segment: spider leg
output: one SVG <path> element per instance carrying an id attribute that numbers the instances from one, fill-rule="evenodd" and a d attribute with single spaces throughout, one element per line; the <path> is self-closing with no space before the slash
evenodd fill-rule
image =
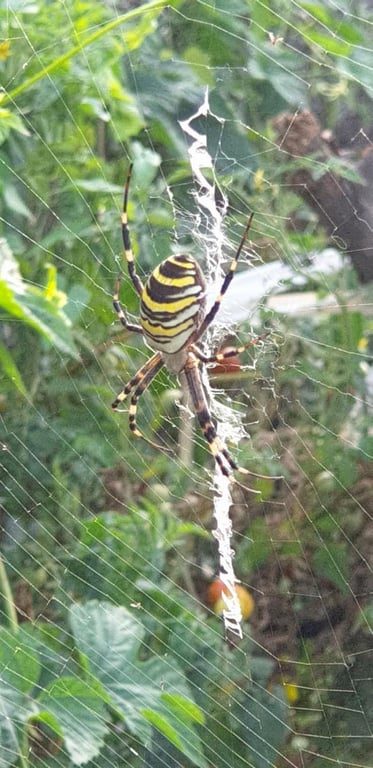
<path id="1" fill-rule="evenodd" d="M 190 352 L 183 371 L 191 395 L 193 406 L 203 434 L 209 445 L 210 450 L 219 468 L 223 474 L 233 480 L 231 470 L 239 471 L 244 474 L 249 474 L 248 470 L 239 466 L 233 459 L 217 435 L 216 430 L 212 422 L 198 368 L 198 360 L 194 353 Z"/>
<path id="2" fill-rule="evenodd" d="M 140 297 L 141 297 L 144 287 L 139 277 L 136 272 L 134 261 L 128 224 L 127 208 L 129 189 L 133 165 L 132 162 L 129 167 L 125 184 L 124 191 L 123 206 L 121 218 L 122 228 L 122 236 L 126 261 L 127 262 L 128 272 L 135 289 Z"/>
<path id="3" fill-rule="evenodd" d="M 153 447 L 172 454 L 172 451 L 164 446 L 158 444 L 143 435 L 137 427 L 136 419 L 137 411 L 137 401 L 149 385 L 164 364 L 161 354 L 158 352 L 149 359 L 128 383 L 112 404 L 112 408 L 120 412 L 124 411 L 117 407 L 126 399 L 133 389 L 135 390 L 132 394 L 128 411 L 129 415 L 129 426 L 132 433 L 135 437 L 141 438 Z"/>
<path id="4" fill-rule="evenodd" d="M 252 213 L 247 223 L 238 248 L 236 253 L 232 261 L 228 271 L 225 276 L 219 293 L 214 303 L 209 311 L 206 315 L 197 331 L 195 338 L 200 338 L 211 323 L 219 310 L 222 299 L 228 288 L 233 278 L 237 265 L 240 256 L 250 230 L 253 217 L 254 214 Z"/>
<path id="5" fill-rule="evenodd" d="M 243 345 L 239 347 L 230 347 L 226 352 L 222 352 L 216 353 L 211 356 L 207 356 L 202 353 L 197 347 L 193 345 L 192 348 L 194 353 L 199 360 L 204 363 L 209 363 L 213 362 L 220 363 L 229 358 L 238 356 L 251 346 L 254 346 L 264 340 L 269 334 L 265 333 Z"/>
<path id="6" fill-rule="evenodd" d="M 193 352 L 200 361 L 204 363 L 216 362 L 220 363 L 225 359 L 239 355 L 249 347 L 255 345 L 266 338 L 270 333 L 265 333 L 255 339 L 240 347 L 231 348 L 226 352 L 218 353 L 210 357 L 205 355 L 194 345 L 191 346 Z M 272 479 L 270 480 L 282 479 L 282 475 L 266 475 L 257 473 L 238 466 L 231 457 L 228 451 L 222 445 L 221 452 L 231 467 L 235 470 L 262 479 Z M 254 491 L 243 486 L 247 490 Z"/>
<path id="7" fill-rule="evenodd" d="M 114 309 L 120 321 L 125 328 L 129 331 L 133 332 L 137 332 L 143 334 L 143 330 L 140 325 L 129 323 L 124 311 L 121 306 L 119 299 L 119 293 L 121 282 L 122 276 L 120 273 L 115 284 L 113 299 L 113 303 Z"/>

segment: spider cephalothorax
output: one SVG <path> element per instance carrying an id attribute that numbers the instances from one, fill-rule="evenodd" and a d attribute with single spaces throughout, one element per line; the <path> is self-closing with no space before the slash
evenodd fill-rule
<path id="1" fill-rule="evenodd" d="M 119 302 L 121 275 L 117 279 L 113 299 L 114 308 L 120 321 L 127 330 L 141 333 L 155 353 L 142 367 L 128 383 L 112 404 L 113 409 L 117 409 L 132 391 L 129 409 L 129 423 L 132 433 L 138 437 L 144 437 L 136 426 L 137 400 L 163 366 L 169 371 L 182 377 L 188 388 L 193 406 L 203 433 L 214 457 L 223 474 L 230 477 L 233 469 L 247 472 L 237 465 L 217 436 L 208 408 L 199 368 L 201 364 L 213 362 L 221 363 L 225 359 L 238 355 L 264 337 L 249 342 L 243 346 L 209 356 L 204 355 L 196 345 L 218 312 L 221 301 L 233 277 L 241 251 L 247 238 L 252 219 L 252 215 L 246 226 L 237 251 L 223 280 L 220 292 L 210 310 L 206 313 L 205 279 L 199 266 L 193 257 L 187 254 L 170 256 L 155 268 L 144 285 L 136 273 L 131 245 L 127 216 L 128 193 L 132 168 L 132 164 L 129 169 L 125 186 L 122 219 L 122 234 L 126 261 L 130 278 L 140 298 L 140 309 L 139 326 L 129 322 Z M 151 445 L 157 445 L 150 440 Z"/>

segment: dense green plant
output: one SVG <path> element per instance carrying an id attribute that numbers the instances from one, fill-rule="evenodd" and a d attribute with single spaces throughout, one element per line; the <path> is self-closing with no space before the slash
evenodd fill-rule
<path id="1" fill-rule="evenodd" d="M 49 638 L 47 625 L 11 632 L 3 629 L 0 641 L 1 683 L 0 687 L 2 750 L 0 765 L 6 768 L 20 758 L 23 768 L 30 764 L 29 755 L 38 747 L 36 733 L 40 736 L 41 748 L 43 735 L 50 735 L 49 751 L 57 753 L 63 748 L 72 765 L 84 764 L 97 757 L 115 721 L 124 719 L 129 741 L 132 735 L 147 749 L 151 748 L 153 729 L 161 733 L 195 764 L 204 765 L 200 743 L 194 726 L 203 720 L 202 712 L 191 700 L 185 678 L 176 663 L 159 655 L 141 660 L 140 653 L 144 632 L 138 619 L 123 608 L 93 601 L 70 607 L 69 622 L 72 629 L 74 646 L 66 640 L 58 645 L 58 638 Z"/>
<path id="2" fill-rule="evenodd" d="M 257 768 L 262 768 L 282 744 L 287 734 L 287 705 L 282 688 L 265 689 L 273 670 L 273 663 L 255 656 L 249 647 L 233 652 L 224 647 L 217 618 L 208 619 L 206 609 L 175 585 L 175 580 L 165 576 L 166 559 L 171 548 L 181 546 L 187 535 L 204 533 L 191 524 L 181 523 L 150 506 L 148 511 L 134 512 L 128 516 L 109 514 L 81 524 L 81 543 L 74 550 L 61 588 L 85 597 L 84 605 L 76 602 L 59 617 L 60 630 L 43 621 L 19 627 L 12 611 L 12 598 L 4 569 L 1 576 L 11 628 L 2 630 L 0 638 L 0 698 L 3 717 L 0 721 L 3 743 L 7 745 L 7 757 L 1 755 L 0 764 L 5 768 L 20 758 L 23 768 L 34 763 L 40 748 L 73 765 L 81 765 L 97 757 L 108 745 L 117 743 L 119 723 L 123 742 L 116 749 L 126 755 L 126 764 L 134 765 L 127 750 L 131 742 L 141 754 L 151 756 L 165 749 L 176 763 L 182 753 L 189 763 L 204 767 L 219 756 L 243 766 L 250 759 Z M 261 734 L 257 737 L 255 723 L 261 721 Z"/>

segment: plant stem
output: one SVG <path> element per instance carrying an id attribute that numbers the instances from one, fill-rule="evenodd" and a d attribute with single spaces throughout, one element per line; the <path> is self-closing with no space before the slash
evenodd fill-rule
<path id="1" fill-rule="evenodd" d="M 12 593 L 9 582 L 4 563 L 0 555 L 0 592 L 3 596 L 5 605 L 5 611 L 8 618 L 9 626 L 12 631 L 17 632 L 18 630 L 18 623 L 17 616 Z"/>
<path id="2" fill-rule="evenodd" d="M 26 726 L 24 729 L 23 737 L 19 754 L 19 760 L 21 768 L 29 768 L 29 762 L 28 758 L 29 750 L 27 733 Z"/>

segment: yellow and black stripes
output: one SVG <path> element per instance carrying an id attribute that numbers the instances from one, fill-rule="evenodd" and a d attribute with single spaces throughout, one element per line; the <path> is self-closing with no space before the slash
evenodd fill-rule
<path id="1" fill-rule="evenodd" d="M 128 409 L 130 430 L 134 436 L 141 437 L 156 448 L 171 452 L 167 447 L 159 445 L 143 436 L 136 424 L 137 404 L 139 398 L 164 365 L 172 373 L 179 374 L 188 389 L 199 424 L 216 463 L 223 475 L 236 482 L 232 472 L 237 471 L 248 474 L 247 470 L 237 465 L 217 435 L 215 427 L 211 419 L 199 368 L 200 364 L 222 361 L 239 354 L 265 338 L 267 333 L 239 347 L 208 356 L 204 354 L 195 346 L 217 314 L 222 300 L 232 280 L 252 223 L 252 215 L 246 226 L 236 253 L 224 278 L 219 292 L 212 307 L 205 316 L 206 288 L 203 274 L 197 263 L 190 255 L 184 254 L 171 256 L 156 267 L 144 285 L 136 273 L 127 216 L 127 207 L 132 168 L 131 164 L 125 184 L 121 223 L 124 254 L 130 279 L 140 299 L 140 325 L 129 322 L 119 302 L 121 274 L 116 281 L 113 298 L 113 304 L 119 320 L 127 330 L 140 333 L 154 350 L 154 354 L 128 383 L 112 404 L 114 410 L 123 410 L 119 407 L 130 395 L 130 401 Z"/>
<path id="2" fill-rule="evenodd" d="M 198 370 L 199 362 L 194 352 L 190 352 L 183 370 L 192 401 L 193 407 L 200 425 L 203 434 L 209 445 L 210 450 L 221 472 L 227 477 L 231 477 L 231 471 L 234 470 L 247 474 L 247 470 L 238 466 L 220 440 L 217 435 L 216 430 L 211 420 L 211 416 L 208 408 L 201 378 Z"/>
<path id="3" fill-rule="evenodd" d="M 164 363 L 160 354 L 156 353 L 143 365 L 131 380 L 127 383 L 125 387 L 112 404 L 112 409 L 117 409 L 119 405 L 123 402 L 135 387 L 141 390 L 138 394 L 142 394 L 145 390 L 151 381 L 158 372 Z"/>
<path id="4" fill-rule="evenodd" d="M 164 351 L 167 355 L 176 353 L 193 340 L 201 322 L 205 306 L 205 281 L 200 267 L 191 256 L 184 254 L 168 257 L 157 267 L 150 276 L 142 292 L 140 306 L 140 321 L 144 334 L 152 348 Z"/>

